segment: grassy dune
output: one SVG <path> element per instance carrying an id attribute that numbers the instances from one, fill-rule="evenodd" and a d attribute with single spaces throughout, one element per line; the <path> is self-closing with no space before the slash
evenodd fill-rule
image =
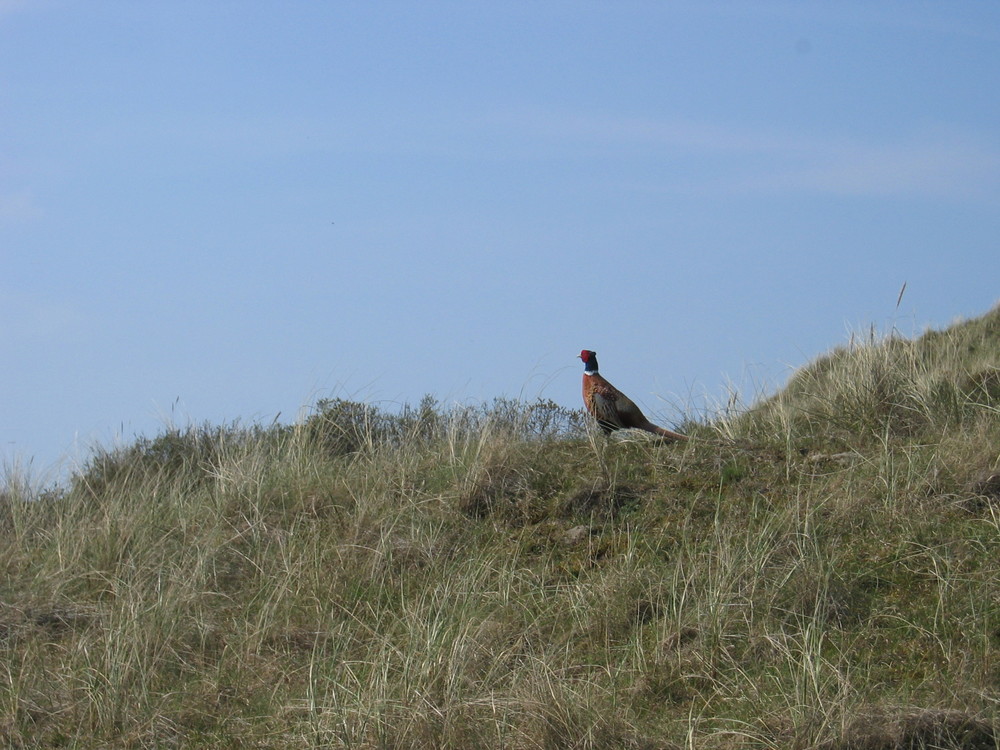
<path id="1" fill-rule="evenodd" d="M 97 450 L 66 487 L 43 490 L 11 471 L 0 488 L 0 553 L 4 574 L 0 604 L 0 744 L 11 747 L 414 748 L 809 748 L 869 750 L 900 748 L 997 748 L 1000 687 L 1000 309 L 981 318 L 912 339 L 872 334 L 855 340 L 797 372 L 783 391 L 745 410 L 730 409 L 683 426 L 695 439 L 684 445 L 662 445 L 638 435 L 608 441 L 590 432 L 580 414 L 546 403 L 497 402 L 483 409 L 443 409 L 430 400 L 396 415 L 345 400 L 321 401 L 311 417 L 295 427 L 205 426 L 167 432 L 116 450 Z"/>

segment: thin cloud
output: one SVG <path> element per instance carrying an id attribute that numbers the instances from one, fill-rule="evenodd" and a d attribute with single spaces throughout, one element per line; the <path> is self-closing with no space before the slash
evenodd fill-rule
<path id="1" fill-rule="evenodd" d="M 659 119 L 634 116 L 597 116 L 585 113 L 531 110 L 521 110 L 482 117 L 482 126 L 509 130 L 547 141 L 545 147 L 560 143 L 572 148 L 613 145 L 618 147 L 632 145 L 648 149 L 672 149 L 686 152 L 693 150 L 723 153 L 768 153 L 777 149 L 794 150 L 804 147 L 797 139 L 750 129 L 737 130 L 710 123 L 681 118 Z"/>
<path id="2" fill-rule="evenodd" d="M 818 144 L 796 158 L 784 160 L 781 165 L 766 173 L 761 171 L 750 177 L 736 181 L 730 186 L 737 190 L 777 192 L 795 190 L 845 195 L 883 197 L 895 196 L 969 199 L 1000 196 L 1000 151 L 975 137 L 952 134 L 922 133 L 889 144 L 864 142 Z"/>
<path id="3" fill-rule="evenodd" d="M 537 113 L 501 116 L 505 124 L 545 148 L 558 142 L 554 147 L 585 154 L 590 149 L 611 153 L 621 149 L 642 150 L 652 159 L 684 159 L 685 169 L 675 171 L 659 189 L 679 189 L 710 193 L 733 193 L 807 191 L 830 194 L 882 197 L 892 196 L 967 199 L 1000 197 L 1000 150 L 989 140 L 977 134 L 942 127 L 918 129 L 887 142 L 872 138 L 812 135 L 751 128 L 735 128 L 681 119 L 594 117 L 579 113 Z M 711 178 L 698 165 L 699 159 L 711 164 Z"/>
<path id="4" fill-rule="evenodd" d="M 806 24 L 834 25 L 852 29 L 914 30 L 938 35 L 953 36 L 991 42 L 1000 41 L 1000 35 L 992 21 L 996 13 L 990 3 L 968 4 L 960 9 L 962 15 L 958 14 L 951 3 L 927 3 L 917 4 L 910 2 L 882 3 L 858 2 L 823 3 L 815 2 L 807 3 L 800 0 L 777 0 L 773 2 L 739 3 L 699 3 L 690 5 L 691 9 L 730 16 L 774 18 Z M 982 15 L 982 22 L 976 22 L 976 14 Z"/>
<path id="5" fill-rule="evenodd" d="M 378 112 L 357 113 L 328 122 L 321 118 L 276 115 L 241 120 L 199 116 L 181 116 L 169 122 L 116 130 L 116 143 L 133 135 L 183 147 L 254 158 L 300 152 L 366 154 L 408 154 L 477 160 L 625 157 L 640 155 L 651 162 L 684 165 L 665 171 L 663 181 L 648 185 L 649 190 L 719 194 L 778 193 L 795 191 L 875 197 L 894 196 L 992 200 L 1000 196 L 1000 150 L 990 137 L 949 127 L 915 129 L 889 140 L 869 135 L 816 134 L 755 126 L 737 126 L 683 118 L 600 115 L 584 112 L 525 108 L 500 111 L 457 110 L 449 114 L 415 112 L 389 119 Z M 0 195 L 0 219 L 40 215 L 27 194 Z"/>
<path id="6" fill-rule="evenodd" d="M 0 0 L 0 20 L 12 14 L 29 10 L 34 10 L 50 6 L 52 3 L 45 0 Z"/>
<path id="7" fill-rule="evenodd" d="M 41 218 L 43 214 L 41 207 L 37 203 L 31 191 L 18 191 L 20 192 L 0 193 L 0 226 L 9 225 L 31 221 Z"/>
<path id="8" fill-rule="evenodd" d="M 89 315 L 64 302 L 45 299 L 32 295 L 6 290 L 0 290 L 0 318 L 3 322 L 0 340 L 8 344 L 16 342 L 33 342 L 49 340 L 61 340 L 84 329 L 88 322 Z"/>

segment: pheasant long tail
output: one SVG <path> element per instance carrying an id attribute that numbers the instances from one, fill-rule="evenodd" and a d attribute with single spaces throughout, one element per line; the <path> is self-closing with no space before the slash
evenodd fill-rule
<path id="1" fill-rule="evenodd" d="M 642 426 L 642 429 L 660 436 L 665 439 L 671 441 L 687 441 L 689 440 L 688 436 L 660 427 L 647 421 L 645 425 Z"/>

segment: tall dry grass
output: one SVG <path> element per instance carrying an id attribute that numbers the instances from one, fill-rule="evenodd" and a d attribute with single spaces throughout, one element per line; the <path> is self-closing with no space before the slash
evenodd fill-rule
<path id="1" fill-rule="evenodd" d="M 367 404 L 331 400 L 298 425 L 191 427 L 94 453 L 66 487 L 42 490 L 24 472 L 8 471 L 0 498 L 3 576 L 0 600 L 0 740 L 8 747 L 629 748 L 994 748 L 1000 680 L 1000 428 L 993 385 L 1000 358 L 997 313 L 910 341 L 894 336 L 858 339 L 798 372 L 785 390 L 746 410 L 731 410 L 689 427 L 695 439 L 681 446 L 642 440 L 607 441 L 588 431 L 579 414 L 545 402 L 445 409 L 431 400 L 392 415 Z"/>

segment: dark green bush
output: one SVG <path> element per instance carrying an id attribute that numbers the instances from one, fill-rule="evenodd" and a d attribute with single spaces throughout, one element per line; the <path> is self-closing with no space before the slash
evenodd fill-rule
<path id="1" fill-rule="evenodd" d="M 545 399 L 527 403 L 515 399 L 497 398 L 487 404 L 443 407 L 430 395 L 424 397 L 416 407 L 406 404 L 395 413 L 377 405 L 338 398 L 318 400 L 314 413 L 304 422 L 305 438 L 331 456 L 344 455 L 383 446 L 397 447 L 415 442 L 453 439 L 468 440 L 488 429 L 501 431 L 515 438 L 527 440 L 544 440 L 583 437 L 586 429 L 585 416 L 581 410 L 572 410 Z"/>
<path id="2" fill-rule="evenodd" d="M 211 469 L 218 464 L 223 451 L 267 440 L 278 443 L 290 436 L 290 428 L 276 424 L 266 427 L 258 425 L 246 426 L 235 423 L 221 426 L 206 425 L 183 428 L 172 427 L 154 438 L 141 436 L 125 447 L 106 448 L 98 446 L 80 472 L 73 476 L 71 483 L 98 495 L 111 486 L 140 478 L 181 479 L 195 486 L 211 477 Z"/>

